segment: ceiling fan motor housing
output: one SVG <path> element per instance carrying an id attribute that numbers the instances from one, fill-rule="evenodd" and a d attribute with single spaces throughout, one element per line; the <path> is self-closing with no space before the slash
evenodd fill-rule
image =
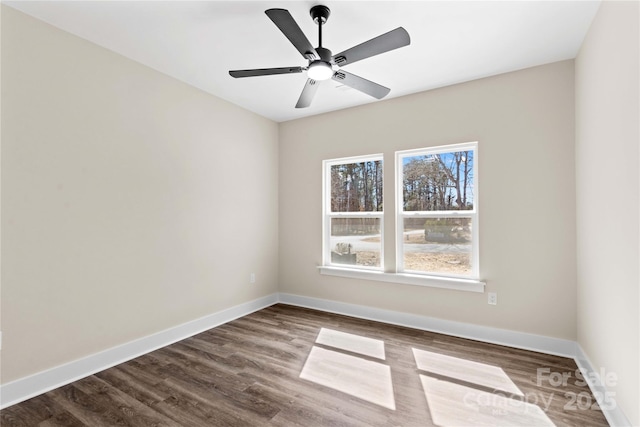
<path id="1" fill-rule="evenodd" d="M 321 61 L 328 63 L 331 63 L 332 59 L 332 54 L 331 50 L 322 47 L 318 47 L 315 49 L 319 56 Z"/>

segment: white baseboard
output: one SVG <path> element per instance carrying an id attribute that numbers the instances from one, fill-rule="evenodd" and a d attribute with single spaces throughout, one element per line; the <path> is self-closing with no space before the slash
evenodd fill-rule
<path id="1" fill-rule="evenodd" d="M 608 423 L 612 426 L 632 426 L 632 424 L 623 412 L 615 402 L 615 396 L 608 391 L 601 377 L 599 370 L 594 369 L 592 364 L 580 345 L 576 343 L 576 354 L 575 359 L 576 363 L 581 370 L 583 375 L 596 399 L 600 397 L 604 399 L 599 405 Z"/>
<path id="2" fill-rule="evenodd" d="M 580 345 L 573 341 L 440 319 L 364 306 L 284 293 L 270 295 L 232 307 L 204 317 L 86 357 L 0 386 L 0 409 L 10 406 L 137 357 L 277 303 L 281 303 L 397 325 L 480 341 L 573 358 L 580 369 L 584 372 L 590 388 L 594 395 L 606 396 L 607 390 L 600 378 L 599 372 L 594 369 Z M 611 404 L 612 408 L 602 407 L 603 413 L 611 426 L 631 426 L 629 420 L 618 406 Z"/>
<path id="3" fill-rule="evenodd" d="M 508 330 L 501 329 L 405 313 L 339 302 L 283 293 L 279 293 L 279 301 L 283 303 L 366 319 L 454 336 L 490 343 L 539 352 L 573 358 L 576 353 L 576 343 L 573 341 Z"/>
<path id="4" fill-rule="evenodd" d="M 106 369 L 207 330 L 277 303 L 278 299 L 278 294 L 272 294 L 267 296 L 235 306 L 163 331 L 106 350 L 8 383 L 0 386 L 0 409 L 10 406 Z"/>

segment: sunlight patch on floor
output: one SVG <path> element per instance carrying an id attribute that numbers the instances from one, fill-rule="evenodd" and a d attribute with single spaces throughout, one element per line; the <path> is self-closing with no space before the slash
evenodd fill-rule
<path id="1" fill-rule="evenodd" d="M 418 369 L 428 372 L 452 378 L 521 396 L 524 396 L 521 391 L 500 367 L 490 365 L 432 352 L 412 348 Z"/>
<path id="2" fill-rule="evenodd" d="M 434 378 L 421 374 L 420 377 L 434 423 L 439 426 L 453 427 L 460 426 L 534 426 L 538 427 L 547 426 L 555 426 L 540 407 L 522 400 L 510 398 L 497 394 L 481 391 L 473 388 Z"/>
<path id="3" fill-rule="evenodd" d="M 305 379 L 389 409 L 395 410 L 395 402 L 390 367 L 384 364 L 354 356 L 314 346 L 311 351 L 299 377 Z"/>
<path id="4" fill-rule="evenodd" d="M 325 328 L 321 328 L 320 332 L 316 340 L 316 343 L 328 346 L 379 359 L 385 360 L 385 355 L 384 342 L 381 340 L 374 339 L 358 335 L 343 332 Z"/>

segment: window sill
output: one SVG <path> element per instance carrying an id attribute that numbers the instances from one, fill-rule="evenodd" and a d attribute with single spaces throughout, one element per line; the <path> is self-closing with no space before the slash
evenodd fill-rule
<path id="1" fill-rule="evenodd" d="M 481 281 L 458 278 L 451 278 L 435 276 L 426 276 L 414 274 L 402 273 L 391 273 L 360 269 L 343 268 L 331 266 L 318 266 L 320 274 L 334 276 L 387 282 L 412 285 L 441 288 L 473 292 L 483 293 L 486 283 Z"/>

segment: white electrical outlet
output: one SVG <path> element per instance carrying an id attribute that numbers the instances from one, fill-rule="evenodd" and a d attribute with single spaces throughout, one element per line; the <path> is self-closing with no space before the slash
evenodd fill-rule
<path id="1" fill-rule="evenodd" d="M 497 305 L 497 293 L 493 292 L 489 292 L 488 295 L 488 304 L 493 305 Z"/>
<path id="2" fill-rule="evenodd" d="M 255 273 L 251 273 L 250 276 L 250 283 L 254 283 L 256 282 Z"/>

